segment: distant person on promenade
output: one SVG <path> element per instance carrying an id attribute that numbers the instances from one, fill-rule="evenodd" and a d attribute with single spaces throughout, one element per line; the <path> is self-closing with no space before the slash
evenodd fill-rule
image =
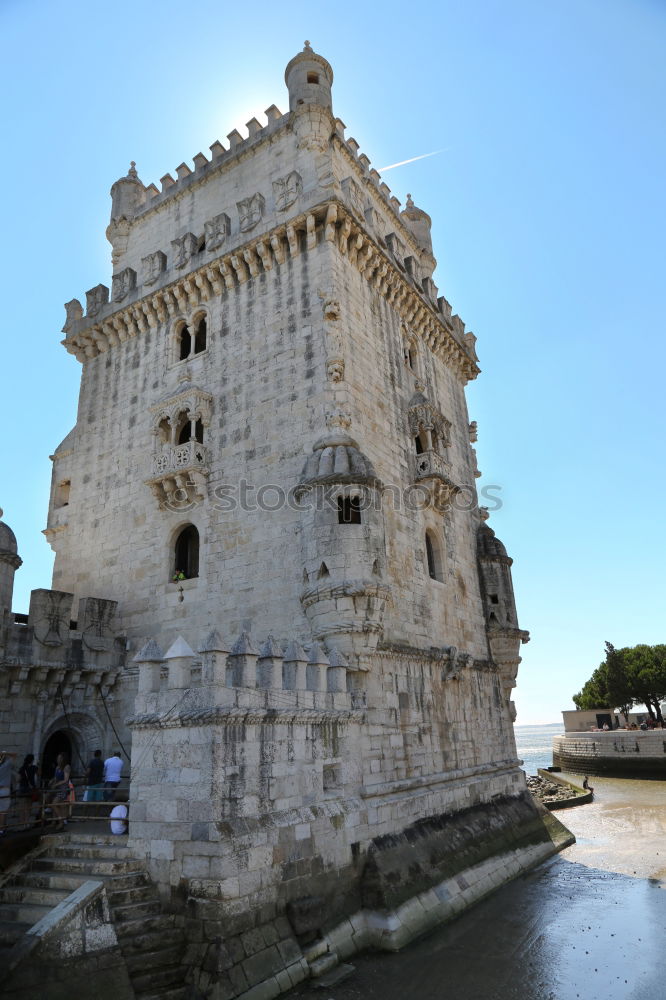
<path id="1" fill-rule="evenodd" d="M 120 783 L 122 771 L 123 763 L 120 752 L 116 750 L 111 756 L 104 761 L 104 770 L 103 774 L 104 780 L 104 791 L 103 793 L 104 801 L 112 801 L 115 796 L 115 790 Z"/>
<path id="2" fill-rule="evenodd" d="M 584 789 L 592 794 L 594 793 L 594 788 L 589 785 L 589 783 L 588 776 L 585 776 L 583 782 L 583 789 Z"/>
<path id="3" fill-rule="evenodd" d="M 102 785 L 104 778 L 104 763 L 102 760 L 102 751 L 98 749 L 94 751 L 93 757 L 89 762 L 86 772 L 87 794 L 86 802 L 95 802 L 102 801 Z"/>

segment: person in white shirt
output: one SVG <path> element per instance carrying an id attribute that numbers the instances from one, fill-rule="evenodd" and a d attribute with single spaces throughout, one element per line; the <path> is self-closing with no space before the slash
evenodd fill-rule
<path id="1" fill-rule="evenodd" d="M 115 796 L 115 790 L 120 783 L 123 764 L 120 752 L 116 750 L 113 755 L 106 759 L 104 763 L 104 800 L 109 801 L 113 800 Z"/>
<path id="2" fill-rule="evenodd" d="M 111 811 L 109 816 L 110 822 L 111 833 L 115 835 L 124 834 L 128 832 L 128 824 L 127 819 L 128 811 L 127 806 L 118 803 Z"/>

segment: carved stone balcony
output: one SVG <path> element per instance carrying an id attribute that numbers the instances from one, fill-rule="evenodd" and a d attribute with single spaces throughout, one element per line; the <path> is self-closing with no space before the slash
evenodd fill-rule
<path id="1" fill-rule="evenodd" d="M 437 452 L 433 450 L 427 450 L 415 456 L 415 472 L 414 479 L 416 483 L 428 488 L 431 492 L 436 505 L 443 508 L 449 503 L 454 495 L 460 491 L 458 486 L 450 479 L 450 464 Z"/>
<path id="2" fill-rule="evenodd" d="M 187 510 L 205 499 L 207 492 L 209 454 L 207 448 L 198 441 L 192 440 L 179 445 L 166 447 L 152 458 L 152 476 L 146 482 L 151 488 L 161 507 L 176 510 Z"/>

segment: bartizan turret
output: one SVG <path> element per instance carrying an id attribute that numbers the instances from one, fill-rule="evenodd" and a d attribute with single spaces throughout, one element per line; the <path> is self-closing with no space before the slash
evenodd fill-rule
<path id="1" fill-rule="evenodd" d="M 285 71 L 285 80 L 289 93 L 289 110 L 294 114 L 293 127 L 298 139 L 298 147 L 313 150 L 326 151 L 335 126 L 332 110 L 331 88 L 333 81 L 333 70 L 326 59 L 312 50 L 309 41 L 306 40 L 304 49 L 289 61 Z"/>
<path id="2" fill-rule="evenodd" d="M 400 214 L 403 221 L 414 237 L 420 250 L 419 262 L 421 275 L 431 279 L 436 266 L 436 261 L 433 255 L 431 235 L 431 218 L 427 213 L 415 205 L 410 194 L 407 194 L 406 207 Z"/>
<path id="3" fill-rule="evenodd" d="M 132 160 L 127 175 L 117 180 L 112 186 L 110 192 L 112 200 L 111 219 L 106 231 L 106 236 L 112 246 L 112 261 L 114 273 L 127 248 L 129 233 L 133 219 L 146 200 L 146 190 L 136 171 L 136 164 Z"/>
<path id="4" fill-rule="evenodd" d="M 512 560 L 508 555 L 505 547 L 487 524 L 481 524 L 477 534 L 477 554 L 482 597 L 484 604 L 488 642 L 491 658 L 499 669 L 503 692 L 508 703 L 512 717 L 515 721 L 515 707 L 510 698 L 511 692 L 516 683 L 516 677 L 521 658 L 519 654 L 520 645 L 529 641 L 529 632 L 519 629 L 511 575 Z"/>
<path id="5" fill-rule="evenodd" d="M 301 526 L 304 563 L 303 586 L 301 601 L 315 640 L 323 642 L 328 650 L 335 648 L 347 657 L 352 670 L 368 670 L 367 656 L 374 652 L 383 630 L 383 620 L 389 589 L 384 580 L 385 544 L 383 517 L 380 500 L 381 484 L 371 463 L 361 451 L 358 444 L 347 432 L 346 421 L 332 427 L 329 420 L 330 432 L 316 442 L 303 470 L 297 493 L 304 512 Z"/>
<path id="6" fill-rule="evenodd" d="M 11 617 L 14 580 L 15 571 L 22 565 L 22 559 L 19 557 L 16 538 L 12 530 L 7 524 L 0 520 L 0 642 L 0 646 L 4 646 L 7 626 Z M 4 513 L 0 508 L 0 519 Z"/>

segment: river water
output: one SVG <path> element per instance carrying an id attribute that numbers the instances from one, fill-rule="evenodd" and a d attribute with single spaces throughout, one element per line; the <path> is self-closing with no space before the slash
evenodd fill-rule
<path id="1" fill-rule="evenodd" d="M 577 836 L 576 844 L 493 894 L 453 922 L 424 937 L 397 954 L 370 954 L 351 958 L 355 971 L 338 985 L 316 989 L 311 982 L 292 992 L 300 1000 L 549 1000 L 658 1000 L 666 995 L 666 970 L 662 966 L 666 933 L 666 782 L 623 779 L 593 778 L 594 802 L 558 812 L 557 816 Z M 527 774 L 551 762 L 544 740 L 562 727 L 515 727 Z"/>

